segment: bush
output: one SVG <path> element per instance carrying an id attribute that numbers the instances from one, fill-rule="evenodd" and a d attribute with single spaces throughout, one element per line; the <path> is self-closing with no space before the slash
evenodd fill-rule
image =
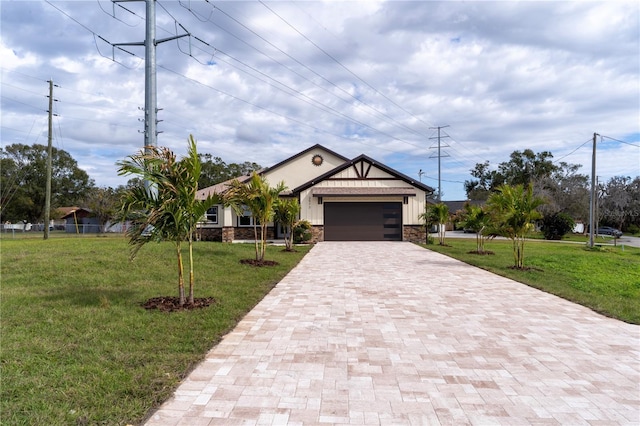
<path id="1" fill-rule="evenodd" d="M 296 223 L 293 230 L 294 243 L 298 244 L 308 242 L 311 238 L 311 234 L 310 230 L 312 226 L 309 221 L 305 220 L 301 220 Z"/>
<path id="2" fill-rule="evenodd" d="M 550 215 L 546 215 L 543 219 L 542 231 L 546 240 L 559 240 L 566 234 L 573 230 L 575 223 L 573 219 L 568 215 L 564 213 L 555 213 Z"/>
<path id="3" fill-rule="evenodd" d="M 630 224 L 627 228 L 627 232 L 628 232 L 633 235 L 640 234 L 640 227 L 634 224 Z"/>

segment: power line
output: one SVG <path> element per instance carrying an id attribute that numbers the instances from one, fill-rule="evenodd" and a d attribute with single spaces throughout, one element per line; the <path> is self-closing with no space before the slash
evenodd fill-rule
<path id="1" fill-rule="evenodd" d="M 302 37 L 341 67 L 350 74 L 356 78 L 376 93 L 380 95 L 397 107 L 417 120 L 423 121 L 409 112 L 382 93 L 347 67 L 332 55 L 313 41 L 285 19 L 268 6 L 261 0 L 258 1 L 268 10 L 291 28 Z M 410 128 L 399 122 L 385 113 L 367 104 L 372 109 L 395 122 L 402 127 L 409 131 L 422 136 L 420 132 Z"/>
<path id="2" fill-rule="evenodd" d="M 605 138 L 608 139 L 613 140 L 620 143 L 635 147 L 640 147 L 640 144 L 636 144 L 624 141 L 607 136 L 601 136 L 601 138 Z"/>
<path id="3" fill-rule="evenodd" d="M 120 43 L 113 43 L 95 32 L 88 27 L 77 20 L 61 9 L 53 5 L 49 0 L 44 0 L 49 4 L 62 13 L 70 19 L 78 24 L 93 35 L 95 39 L 99 39 L 113 47 L 111 48 L 117 49 L 134 57 L 139 57 L 139 56 L 119 46 L 124 45 Z M 230 15 L 216 7 L 220 11 L 234 21 L 263 40 L 289 57 L 301 65 L 352 97 L 357 100 L 356 98 L 316 72 L 291 56 L 287 54 L 272 43 L 252 30 Z M 316 104 L 320 104 L 323 108 L 327 108 L 334 111 L 337 114 L 350 121 L 386 136 L 390 138 L 418 148 L 420 147 L 405 140 L 393 136 L 387 133 L 372 127 L 364 123 L 349 117 L 342 113 L 317 101 L 313 100 Z M 178 26 L 188 33 L 187 35 L 192 36 L 192 34 L 172 15 L 168 11 L 164 6 L 161 6 L 172 18 L 176 24 Z M 353 138 L 346 138 L 340 135 L 335 135 L 350 141 L 356 141 L 360 143 L 365 143 Z M 130 68 L 121 62 L 116 61 L 114 56 L 112 56 L 111 60 L 127 68 Z M 287 116 L 283 116 L 282 114 L 278 114 L 295 122 L 302 123 L 300 120 L 297 120 Z M 200 38 L 193 36 L 194 38 L 208 46 L 212 47 Z M 109 58 L 102 53 L 96 43 L 96 47 L 100 55 L 106 58 Z M 266 111 L 273 113 L 276 113 L 268 108 L 262 108 Z M 390 152 L 398 152 L 393 150 L 385 149 Z M 247 42 L 238 38 L 246 44 L 250 46 Z M 278 80 L 272 79 L 280 84 L 282 84 Z M 137 16 L 139 16 L 133 12 L 126 10 Z M 359 103 L 366 105 L 366 103 L 359 101 Z M 296 92 L 301 93 L 294 89 L 290 88 Z M 242 101 L 242 99 L 235 97 L 237 99 Z M 330 134 L 332 132 L 323 131 Z M 230 58 L 235 59 L 231 55 Z M 297 74 L 302 77 L 302 74 Z M 320 129 L 314 127 L 316 130 Z M 258 107 L 255 103 L 254 106 Z"/>
<path id="4" fill-rule="evenodd" d="M 589 139 L 583 143 L 579 146 L 569 153 L 553 161 L 553 163 L 556 163 L 565 158 L 571 155 L 577 151 L 581 148 L 588 143 L 589 143 L 593 140 L 591 139 Z"/>

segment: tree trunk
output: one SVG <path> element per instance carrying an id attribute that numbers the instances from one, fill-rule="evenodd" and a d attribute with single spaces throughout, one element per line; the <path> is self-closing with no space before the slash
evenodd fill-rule
<path id="1" fill-rule="evenodd" d="M 266 223 L 265 225 L 261 225 L 260 231 L 261 229 L 260 252 L 260 261 L 263 261 L 265 256 L 266 238 Z"/>
<path id="2" fill-rule="evenodd" d="M 254 233 L 255 249 L 255 253 L 256 261 L 258 261 L 260 260 L 259 255 L 259 249 L 257 225 L 254 223 Z M 255 222 L 255 218 L 254 221 Z"/>
<path id="3" fill-rule="evenodd" d="M 189 268 L 190 266 L 189 275 L 189 302 L 192 306 L 194 303 L 194 277 L 193 254 L 193 237 L 190 233 L 188 242 L 189 244 Z"/>
<path id="4" fill-rule="evenodd" d="M 177 254 L 178 265 L 179 279 L 179 302 L 180 306 L 183 306 L 185 302 L 184 278 L 183 262 L 182 258 L 181 247 L 179 240 L 176 244 Z"/>

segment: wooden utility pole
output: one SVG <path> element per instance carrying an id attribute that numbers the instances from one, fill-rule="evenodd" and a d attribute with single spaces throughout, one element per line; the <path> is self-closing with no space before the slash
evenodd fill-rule
<path id="1" fill-rule="evenodd" d="M 597 201 L 596 180 L 596 138 L 599 134 L 595 133 L 593 135 L 592 164 L 591 173 L 591 189 L 589 223 L 589 247 L 592 248 L 594 247 L 594 235 L 597 235 L 597 232 L 595 228 L 596 224 L 596 205 Z"/>
<path id="2" fill-rule="evenodd" d="M 50 220 L 51 198 L 52 161 L 52 132 L 53 102 L 53 81 L 49 79 L 49 90 L 48 129 L 48 149 L 46 173 L 46 188 L 44 216 L 44 238 L 46 241 L 49 237 L 49 224 Z"/>

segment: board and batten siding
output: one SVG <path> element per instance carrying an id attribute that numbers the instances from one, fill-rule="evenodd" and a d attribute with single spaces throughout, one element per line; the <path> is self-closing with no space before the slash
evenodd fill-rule
<path id="1" fill-rule="evenodd" d="M 300 192 L 301 217 L 305 218 L 313 225 L 324 225 L 324 209 L 322 204 L 318 204 L 318 197 L 314 197 L 312 194 L 313 187 Z M 404 225 L 420 225 L 419 216 L 424 212 L 426 196 L 425 192 L 421 189 L 415 188 L 416 192 L 416 196 L 407 196 L 408 203 L 403 205 L 402 212 Z M 328 180 L 320 183 L 316 187 L 378 187 L 382 188 L 387 187 L 408 187 L 407 183 L 401 180 L 395 181 L 376 181 L 372 180 L 342 181 Z M 330 197 L 323 197 L 323 203 L 328 202 L 398 202 L 403 203 L 404 196 L 332 196 Z"/>

